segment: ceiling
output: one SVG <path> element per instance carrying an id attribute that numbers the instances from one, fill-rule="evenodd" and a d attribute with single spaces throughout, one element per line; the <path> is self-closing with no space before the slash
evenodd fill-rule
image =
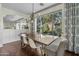
<path id="1" fill-rule="evenodd" d="M 7 16 L 3 17 L 3 20 L 7 22 L 8 21 L 9 22 L 13 22 L 17 20 L 22 19 L 22 17 L 17 15 L 5 15 Z"/>
<path id="2" fill-rule="evenodd" d="M 32 14 L 32 12 L 36 12 L 47 7 L 50 6 L 56 3 L 43 3 L 43 5 L 40 5 L 40 3 L 34 3 L 34 4 L 33 3 L 2 3 L 2 6 L 6 8 L 9 8 L 9 9 L 15 10 L 15 11 L 18 11 L 26 14 Z M 33 7 L 34 7 L 34 8 Z M 34 9 L 34 10 L 33 10 Z"/>

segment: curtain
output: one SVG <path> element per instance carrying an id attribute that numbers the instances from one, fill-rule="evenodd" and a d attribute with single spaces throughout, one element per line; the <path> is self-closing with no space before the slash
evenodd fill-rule
<path id="1" fill-rule="evenodd" d="M 66 32 L 66 37 L 68 41 L 68 50 L 70 51 L 74 51 L 75 53 L 79 53 L 79 3 L 66 3 L 65 5 L 64 3 L 65 9 L 65 22 L 66 28 L 65 26 Z"/>

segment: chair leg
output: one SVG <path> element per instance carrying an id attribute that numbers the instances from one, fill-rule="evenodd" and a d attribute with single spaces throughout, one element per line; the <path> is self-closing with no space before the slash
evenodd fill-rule
<path id="1" fill-rule="evenodd" d="M 47 52 L 44 48 L 44 56 L 47 56 Z"/>
<path id="2" fill-rule="evenodd" d="M 26 47 L 26 43 L 25 45 L 22 41 L 21 44 L 21 48 L 25 48 Z"/>

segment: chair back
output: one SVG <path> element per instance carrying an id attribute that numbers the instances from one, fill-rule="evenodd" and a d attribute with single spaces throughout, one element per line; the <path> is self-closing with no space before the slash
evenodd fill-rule
<path id="1" fill-rule="evenodd" d="M 36 47 L 35 42 L 33 40 L 29 38 L 29 44 L 32 49 L 35 49 Z"/>
<path id="2" fill-rule="evenodd" d="M 27 39 L 27 38 L 26 34 L 21 34 L 21 38 L 22 36 L 21 40 L 22 40 L 24 44 L 28 44 Z"/>
<path id="3" fill-rule="evenodd" d="M 58 48 L 57 51 L 56 55 L 59 56 L 63 56 L 65 51 L 67 40 L 62 40 L 60 43 Z"/>
<path id="4" fill-rule="evenodd" d="M 39 56 L 43 55 L 42 52 L 41 48 L 36 46 L 35 42 L 31 39 L 29 37 L 29 45 L 31 48 L 31 50 L 32 48 L 34 52 L 35 50 L 36 55 L 40 55 Z"/>

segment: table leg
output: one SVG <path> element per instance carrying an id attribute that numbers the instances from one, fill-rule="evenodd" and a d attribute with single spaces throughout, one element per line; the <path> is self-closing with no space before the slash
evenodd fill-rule
<path id="1" fill-rule="evenodd" d="M 43 54 L 43 56 L 46 56 L 47 55 L 47 51 L 45 49 L 45 45 L 42 44 Z"/>

